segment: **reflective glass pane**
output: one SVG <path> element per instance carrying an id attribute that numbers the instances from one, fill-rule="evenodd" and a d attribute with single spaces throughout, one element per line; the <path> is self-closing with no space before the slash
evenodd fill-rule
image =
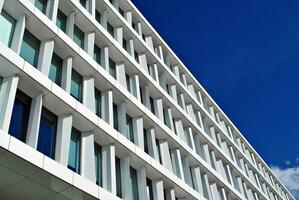
<path id="1" fill-rule="evenodd" d="M 115 78 L 116 77 L 115 62 L 111 59 L 109 57 L 109 74 Z"/>
<path id="2" fill-rule="evenodd" d="M 101 92 L 99 90 L 95 89 L 95 105 L 96 115 L 100 117 L 101 117 Z"/>
<path id="3" fill-rule="evenodd" d="M 84 47 L 84 34 L 75 24 L 74 28 L 73 37 L 74 42 L 83 49 Z"/>
<path id="4" fill-rule="evenodd" d="M 93 57 L 96 62 L 100 65 L 101 65 L 101 49 L 96 45 L 94 45 L 94 53 Z"/>
<path id="5" fill-rule="evenodd" d="M 79 101 L 81 102 L 82 100 L 82 77 L 79 73 L 74 70 L 72 70 L 71 88 L 71 95 Z"/>
<path id="6" fill-rule="evenodd" d="M 62 68 L 63 60 L 58 56 L 54 53 L 52 57 L 52 58 L 49 74 L 49 79 L 50 79 L 58 85 L 62 84 L 61 83 L 61 78 Z"/>
<path id="7" fill-rule="evenodd" d="M 35 5 L 41 12 L 45 14 L 46 12 L 47 4 L 47 0 L 35 0 Z"/>
<path id="8" fill-rule="evenodd" d="M 113 115 L 114 129 L 118 130 L 118 118 L 117 105 L 115 104 L 113 104 Z"/>
<path id="9" fill-rule="evenodd" d="M 138 200 L 138 190 L 137 177 L 137 173 L 135 169 L 131 167 L 130 168 L 130 175 L 132 190 L 132 197 L 133 197 L 132 199 L 134 200 Z"/>
<path id="10" fill-rule="evenodd" d="M 37 67 L 38 58 L 39 54 L 40 42 L 36 37 L 32 35 L 29 31 L 25 30 L 22 43 L 20 54 L 20 56 L 26 60 L 29 63 L 35 67 Z"/>
<path id="11" fill-rule="evenodd" d="M 133 126 L 132 118 L 128 115 L 126 115 L 126 121 L 127 131 L 127 135 L 128 139 L 134 143 L 134 139 Z"/>
<path id="12" fill-rule="evenodd" d="M 21 91 L 17 91 L 16 97 L 14 103 L 9 130 L 9 134 L 22 141 L 25 142 L 28 125 L 29 116 L 31 101 L 30 97 L 29 97 L 22 92 Z"/>
<path id="13" fill-rule="evenodd" d="M 79 131 L 73 128 L 72 131 L 71 135 L 69 151 L 68 164 L 68 168 L 77 173 L 80 173 L 80 142 L 81 138 L 80 133 Z"/>
<path id="14" fill-rule="evenodd" d="M 0 30 L 1 34 L 0 35 L 0 41 L 10 47 L 11 46 L 11 42 L 13 34 L 15 28 L 16 20 L 14 19 L 7 13 L 3 10 L 2 11 L 0 17 L 0 25 L 1 23 Z"/>
<path id="15" fill-rule="evenodd" d="M 102 169 L 101 152 L 101 146 L 95 143 L 95 150 L 94 148 L 95 154 L 95 162 L 96 178 L 96 184 L 102 186 Z"/>
<path id="16" fill-rule="evenodd" d="M 63 32 L 66 32 L 66 29 L 67 17 L 62 11 L 58 10 L 56 24 Z"/>
<path id="17" fill-rule="evenodd" d="M 118 197 L 122 197 L 122 193 L 121 180 L 121 174 L 120 159 L 116 157 L 115 158 L 115 163 L 116 167 L 115 165 L 116 175 L 116 189 L 117 195 Z"/>
<path id="18" fill-rule="evenodd" d="M 147 189 L 146 187 L 147 195 L 147 200 L 153 200 L 153 194 L 152 185 L 152 181 L 149 179 L 147 179 Z"/>
<path id="19" fill-rule="evenodd" d="M 55 151 L 56 129 L 57 123 L 57 118 L 54 114 L 47 110 L 48 109 L 43 108 L 40 122 L 39 133 L 38 141 L 37 150 L 49 157 L 54 159 Z"/>

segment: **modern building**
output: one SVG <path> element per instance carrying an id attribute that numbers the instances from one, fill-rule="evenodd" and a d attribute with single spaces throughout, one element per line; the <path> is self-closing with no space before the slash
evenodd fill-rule
<path id="1" fill-rule="evenodd" d="M 0 0 L 0 156 L 0 200 L 79 200 L 83 199 L 170 200 L 195 199 L 222 200 L 294 200 L 294 198 L 275 176 L 267 165 L 213 100 L 137 9 L 130 0 Z"/>

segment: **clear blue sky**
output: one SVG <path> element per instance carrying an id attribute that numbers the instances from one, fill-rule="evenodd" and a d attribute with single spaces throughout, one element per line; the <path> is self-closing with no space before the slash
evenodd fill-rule
<path id="1" fill-rule="evenodd" d="M 249 1 L 235 0 L 214 0 L 210 1 L 202 0 L 183 1 L 165 0 L 131 0 L 189 69 L 244 135 L 256 150 L 269 165 L 279 167 L 282 171 L 289 168 L 298 169 L 297 180 L 299 185 L 299 70 L 299 0 L 253 0 Z"/>

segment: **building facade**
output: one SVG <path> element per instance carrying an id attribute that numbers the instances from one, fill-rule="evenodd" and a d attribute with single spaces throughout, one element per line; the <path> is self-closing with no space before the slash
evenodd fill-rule
<path id="1" fill-rule="evenodd" d="M 294 198 L 275 176 L 267 165 L 218 106 L 137 9 L 130 0 L 0 0 L 0 182 L 0 199 L 56 200 L 79 199 L 173 200 L 180 199 L 235 200 L 294 200 Z"/>

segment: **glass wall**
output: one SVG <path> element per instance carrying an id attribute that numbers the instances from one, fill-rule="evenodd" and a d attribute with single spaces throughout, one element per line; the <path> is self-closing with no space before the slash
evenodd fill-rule
<path id="1" fill-rule="evenodd" d="M 79 73 L 74 70 L 72 70 L 71 85 L 71 90 L 70 94 L 76 99 L 81 102 L 82 100 L 82 77 Z"/>
<path id="2" fill-rule="evenodd" d="M 77 173 L 80 173 L 80 163 L 81 145 L 81 134 L 77 129 L 73 128 L 72 131 L 71 135 L 69 151 L 68 164 L 68 168 Z"/>
<path id="3" fill-rule="evenodd" d="M 37 148 L 38 151 L 53 159 L 54 159 L 55 153 L 56 136 L 57 124 L 57 116 L 45 108 L 44 109 L 43 107 L 40 121 L 39 134 Z"/>
<path id="4" fill-rule="evenodd" d="M 50 68 L 49 75 L 49 79 L 50 79 L 58 85 L 60 86 L 61 84 L 61 77 L 62 71 L 63 61 L 59 56 L 54 53 L 53 54 Z"/>
<path id="5" fill-rule="evenodd" d="M 26 60 L 29 63 L 35 67 L 37 67 L 38 59 L 39 55 L 40 41 L 32 34 L 27 30 L 25 30 L 22 43 L 20 54 L 20 56 Z"/>
<path id="6" fill-rule="evenodd" d="M 31 98 L 21 91 L 19 89 L 16 94 L 10 124 L 9 130 L 9 134 L 18 139 L 24 142 L 26 141 L 26 137 L 28 126 L 29 117 L 31 101 Z"/>
<path id="7" fill-rule="evenodd" d="M 11 43 L 15 27 L 16 21 L 13 17 L 11 17 L 8 13 L 3 10 L 1 11 L 0 20 L 1 28 L 0 41 L 9 47 L 11 46 Z"/>

